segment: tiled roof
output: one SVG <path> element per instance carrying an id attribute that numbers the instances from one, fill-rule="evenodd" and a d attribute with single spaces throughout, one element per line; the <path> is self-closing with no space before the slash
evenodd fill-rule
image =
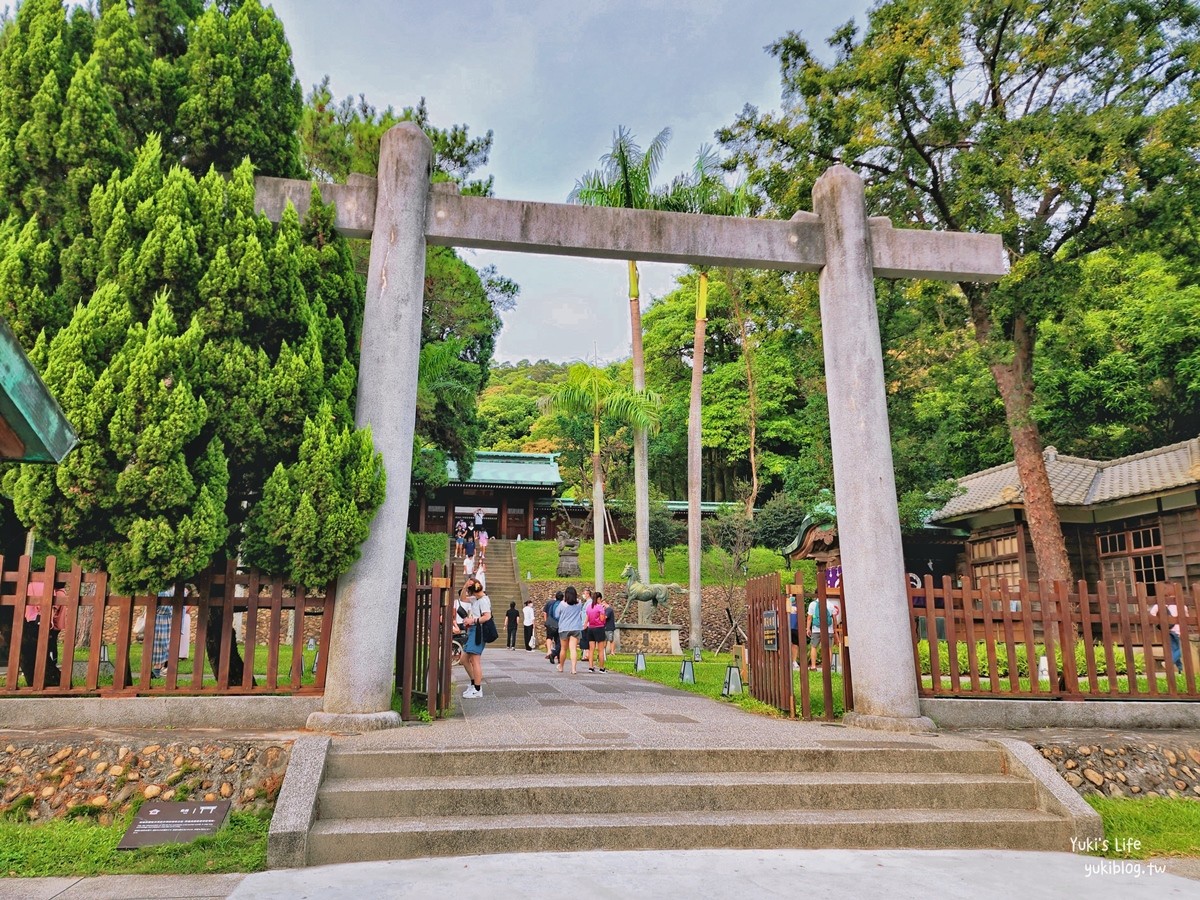
<path id="1" fill-rule="evenodd" d="M 1060 506 L 1085 506 L 1161 492 L 1175 488 L 1200 484 L 1200 438 L 1105 462 L 1058 455 L 1052 446 L 1043 453 L 1055 503 Z M 960 478 L 959 483 L 967 492 L 953 499 L 931 519 L 937 521 L 1009 505 L 1020 504 L 1023 499 L 1015 461 Z"/>
<path id="2" fill-rule="evenodd" d="M 556 487 L 562 483 L 555 454 L 511 453 L 482 451 L 477 453 L 470 478 L 464 481 L 459 478 L 456 464 L 452 460 L 447 462 L 447 473 L 450 483 L 473 485 L 487 484 L 492 485 L 543 487 Z"/>

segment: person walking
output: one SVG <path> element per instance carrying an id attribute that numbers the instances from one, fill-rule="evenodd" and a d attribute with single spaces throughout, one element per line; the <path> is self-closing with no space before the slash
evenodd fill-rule
<path id="1" fill-rule="evenodd" d="M 516 650 L 516 641 L 517 627 L 520 614 L 516 608 L 515 602 L 510 602 L 510 606 L 505 614 L 506 620 L 507 644 L 507 648 L 511 650 Z"/>
<path id="2" fill-rule="evenodd" d="M 528 652 L 535 652 L 536 646 L 534 639 L 535 607 L 532 600 L 526 600 L 522 611 L 523 615 L 523 644 Z"/>
<path id="3" fill-rule="evenodd" d="M 606 613 L 602 593 L 598 591 L 593 596 L 592 603 L 586 614 L 586 622 L 589 640 L 588 659 L 589 672 L 596 672 L 596 657 L 599 656 L 599 672 L 605 672 L 606 657 L 605 652 L 606 637 L 605 630 Z"/>
<path id="4" fill-rule="evenodd" d="M 465 556 L 474 562 L 475 552 L 476 554 L 475 534 L 474 530 L 467 529 L 464 545 L 464 550 Z"/>
<path id="5" fill-rule="evenodd" d="M 462 558 L 464 555 L 464 546 L 467 527 L 465 520 L 460 518 L 455 525 L 455 541 L 454 558 Z"/>
<path id="6" fill-rule="evenodd" d="M 481 561 L 485 558 L 487 545 L 489 540 L 488 532 L 484 528 L 479 528 L 476 535 L 477 555 Z"/>
<path id="7" fill-rule="evenodd" d="M 577 654 L 581 635 L 585 626 L 583 606 L 580 602 L 576 589 L 572 586 L 568 586 L 563 593 L 563 601 L 558 606 L 559 640 L 560 650 L 557 667 L 560 672 L 564 671 L 566 659 L 569 655 L 572 676 L 577 674 Z"/>
<path id="8" fill-rule="evenodd" d="M 605 651 L 607 655 L 612 655 L 615 651 L 615 610 L 611 603 L 606 598 L 602 601 L 605 609 L 605 632 L 606 646 Z"/>
<path id="9" fill-rule="evenodd" d="M 560 653 L 558 611 L 565 596 L 562 591 L 558 591 L 546 604 L 543 610 L 544 623 L 547 643 L 547 653 L 545 658 L 553 663 L 557 663 Z"/>
<path id="10" fill-rule="evenodd" d="M 482 657 L 486 644 L 483 640 L 482 623 L 492 618 L 491 603 L 481 584 L 473 580 L 471 584 L 471 600 L 469 612 L 463 623 L 468 635 L 463 651 L 462 664 L 472 683 L 462 694 L 465 699 L 483 698 L 482 681 Z"/>

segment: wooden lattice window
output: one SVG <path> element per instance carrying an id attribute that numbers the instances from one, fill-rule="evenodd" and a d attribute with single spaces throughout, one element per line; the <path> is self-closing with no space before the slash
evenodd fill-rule
<path id="1" fill-rule="evenodd" d="M 969 546 L 969 552 L 972 563 L 972 574 L 977 583 L 999 587 L 1005 584 L 1013 588 L 1017 587 L 1021 576 L 1019 556 L 1018 535 L 1014 533 L 973 540 Z"/>
<path id="2" fill-rule="evenodd" d="M 1108 588 L 1115 589 L 1118 584 L 1123 584 L 1132 590 L 1136 584 L 1154 584 L 1166 580 L 1165 564 L 1162 549 L 1161 529 L 1155 525 L 1110 532 L 1097 536 L 1098 548 L 1102 576 Z"/>

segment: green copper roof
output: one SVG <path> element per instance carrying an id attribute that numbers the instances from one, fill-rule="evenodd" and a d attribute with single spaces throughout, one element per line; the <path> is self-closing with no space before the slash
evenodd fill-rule
<path id="1" fill-rule="evenodd" d="M 481 451 L 476 456 L 471 477 L 465 481 L 459 478 L 456 464 L 452 460 L 447 462 L 447 473 L 450 483 L 475 485 L 519 486 L 557 488 L 562 482 L 555 454 L 512 453 Z"/>
<path id="2" fill-rule="evenodd" d="M 59 463 L 79 440 L 57 403 L 49 392 L 6 322 L 0 317 L 0 419 L 4 420 L 0 428 L 0 460 Z"/>

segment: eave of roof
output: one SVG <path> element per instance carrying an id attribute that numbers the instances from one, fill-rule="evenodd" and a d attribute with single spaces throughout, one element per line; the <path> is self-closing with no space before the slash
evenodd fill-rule
<path id="1" fill-rule="evenodd" d="M 0 443 L 0 459 L 11 461 L 59 463 L 78 442 L 78 437 L 59 406 L 46 387 L 6 322 L 0 317 L 0 417 L 6 427 Z"/>

